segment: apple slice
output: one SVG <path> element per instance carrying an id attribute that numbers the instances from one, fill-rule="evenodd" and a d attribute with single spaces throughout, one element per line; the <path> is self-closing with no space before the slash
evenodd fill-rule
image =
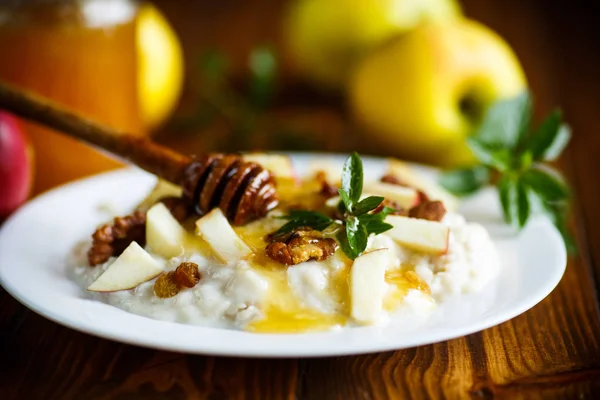
<path id="1" fill-rule="evenodd" d="M 171 258 L 182 254 L 185 243 L 186 235 L 186 231 L 174 217 L 163 203 L 157 203 L 148 210 L 146 224 L 146 243 L 149 250 L 157 254 L 166 258 Z"/>
<path id="2" fill-rule="evenodd" d="M 407 164 L 399 160 L 391 159 L 389 162 L 388 173 L 396 177 L 408 185 L 424 192 L 433 200 L 441 200 L 448 211 L 456 211 L 460 200 L 434 181 L 420 174 Z"/>
<path id="3" fill-rule="evenodd" d="M 196 221 L 197 234 L 201 235 L 208 243 L 216 255 L 222 262 L 226 263 L 244 258 L 253 253 L 247 245 L 235 232 L 222 212 L 219 208 L 215 208 L 210 212 Z"/>
<path id="4" fill-rule="evenodd" d="M 367 324 L 373 324 L 378 321 L 383 305 L 383 299 L 386 292 L 385 271 L 390 259 L 388 249 L 379 249 L 365 253 L 357 258 L 354 262 L 351 269 L 350 283 L 351 297 L 351 315 L 353 319 L 360 323 Z"/>
<path id="5" fill-rule="evenodd" d="M 244 160 L 257 163 L 261 165 L 268 170 L 277 178 L 282 178 L 296 180 L 296 175 L 291 160 L 289 156 L 275 154 L 261 153 L 250 153 L 243 155 Z"/>
<path id="6" fill-rule="evenodd" d="M 163 272 L 162 266 L 136 242 L 132 242 L 114 262 L 87 288 L 87 290 L 97 292 L 108 292 L 132 289 L 142 283 L 152 279 Z"/>
<path id="7" fill-rule="evenodd" d="M 182 193 L 181 187 L 167 181 L 159 179 L 151 191 L 141 203 L 136 208 L 143 211 L 147 210 L 159 201 L 164 198 L 169 197 L 181 197 Z"/>
<path id="8" fill-rule="evenodd" d="M 397 203 L 404 208 L 410 208 L 419 203 L 419 196 L 417 190 L 410 188 L 392 184 L 383 182 L 370 182 L 365 184 L 364 191 L 371 193 L 374 195 L 382 196 Z"/>
<path id="9" fill-rule="evenodd" d="M 391 224 L 393 228 L 384 233 L 400 244 L 406 247 L 418 251 L 438 255 L 445 254 L 448 249 L 449 233 L 451 232 L 447 226 L 439 222 L 401 216 L 391 215 L 386 218 L 385 222 Z"/>

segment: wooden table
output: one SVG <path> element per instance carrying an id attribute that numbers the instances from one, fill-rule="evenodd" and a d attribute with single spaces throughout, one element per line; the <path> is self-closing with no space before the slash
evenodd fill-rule
<path id="1" fill-rule="evenodd" d="M 546 114 L 556 103 L 562 106 L 576 134 L 562 164 L 576 191 L 574 224 L 581 256 L 570 260 L 565 276 L 555 291 L 537 306 L 517 318 L 485 331 L 447 342 L 400 351 L 351 357 L 269 360 L 193 356 L 157 351 L 116 343 L 73 331 L 42 318 L 13 300 L 5 291 L 0 290 L 0 399 L 94 399 L 98 398 L 149 399 L 294 398 L 303 399 L 468 398 L 600 398 L 600 318 L 598 291 L 600 285 L 600 187 L 598 176 L 600 168 L 600 42 L 597 37 L 599 6 L 593 2 L 543 1 L 492 1 L 470 0 L 464 2 L 467 13 L 496 29 L 512 44 L 525 66 L 537 103 L 537 112 Z"/>

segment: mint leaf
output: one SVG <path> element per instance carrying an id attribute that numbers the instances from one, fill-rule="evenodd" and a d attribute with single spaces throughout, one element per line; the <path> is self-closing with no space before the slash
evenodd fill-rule
<path id="1" fill-rule="evenodd" d="M 562 123 L 562 116 L 559 110 L 555 110 L 549 117 L 545 119 L 537 130 L 533 135 L 528 143 L 527 147 L 532 154 L 534 160 L 543 160 L 552 161 L 556 159 L 564 149 L 570 140 L 571 135 L 570 128 L 566 125 Z"/>
<path id="2" fill-rule="evenodd" d="M 359 200 L 362 192 L 363 184 L 363 169 L 362 162 L 357 152 L 354 152 L 345 162 L 342 171 L 342 190 L 347 193 L 351 204 L 346 204 L 348 209 L 352 210 L 354 206 Z"/>
<path id="3" fill-rule="evenodd" d="M 565 200 L 571 195 L 568 188 L 564 181 L 560 178 L 540 169 L 534 168 L 524 172 L 521 179 L 542 199 L 546 202 L 553 202 Z"/>
<path id="4" fill-rule="evenodd" d="M 516 181 L 513 176 L 508 175 L 504 175 L 498 183 L 498 190 L 500 202 L 502 207 L 503 213 L 504 218 L 507 223 L 512 224 L 515 219 L 516 214 L 514 204 L 515 206 L 516 192 Z"/>
<path id="5" fill-rule="evenodd" d="M 483 143 L 489 148 L 515 149 L 523 140 L 526 135 L 529 126 L 531 111 L 531 99 L 528 92 L 524 92 L 519 95 L 512 98 L 502 100 L 495 103 L 488 109 L 480 126 L 475 135 L 478 140 Z"/>
<path id="6" fill-rule="evenodd" d="M 366 230 L 368 234 L 378 234 L 383 233 L 393 228 L 394 227 L 390 224 L 383 221 L 388 214 L 378 213 L 376 214 L 365 214 L 357 217 L 360 223 L 364 225 Z"/>
<path id="7" fill-rule="evenodd" d="M 349 195 L 346 191 L 342 189 L 338 189 L 338 195 L 339 193 L 341 200 L 341 204 L 345 205 L 345 210 L 347 210 L 351 212 L 353 211 L 353 203 Z M 344 213 L 340 208 L 338 206 L 338 208 L 343 215 Z"/>
<path id="8" fill-rule="evenodd" d="M 483 164 L 499 170 L 503 172 L 511 169 L 512 152 L 508 150 L 491 147 L 476 137 L 471 137 L 467 139 L 467 144 L 477 159 Z"/>
<path id="9" fill-rule="evenodd" d="M 355 217 L 350 217 L 346 222 L 346 233 L 348 240 L 349 245 L 352 251 L 351 254 L 355 258 L 351 258 L 349 254 L 349 258 L 354 259 L 360 255 L 365 250 L 367 246 L 367 242 L 368 234 L 364 225 Z"/>
<path id="10" fill-rule="evenodd" d="M 373 210 L 379 206 L 383 201 L 385 197 L 375 196 L 371 196 L 366 198 L 365 198 L 357 203 L 353 212 L 354 215 L 359 216 Z"/>
<path id="11" fill-rule="evenodd" d="M 528 194 L 528 188 L 526 182 L 522 179 L 517 180 L 517 214 L 518 218 L 517 221 L 520 228 L 524 227 L 530 215 L 530 204 Z"/>
<path id="12" fill-rule="evenodd" d="M 261 46 L 252 50 L 249 58 L 250 80 L 250 90 L 249 97 L 252 104 L 256 109 L 263 109 L 268 105 L 272 98 L 275 86 L 275 79 L 277 67 L 277 60 L 273 51 L 267 47 Z"/>
<path id="13" fill-rule="evenodd" d="M 457 195 L 467 195 L 473 193 L 489 182 L 489 172 L 487 168 L 481 165 L 473 167 L 454 170 L 443 173 L 440 178 L 440 184 L 449 191 Z"/>
<path id="14" fill-rule="evenodd" d="M 353 260 L 359 256 L 355 253 L 354 249 L 350 246 L 347 234 L 345 229 L 341 230 L 337 233 L 336 238 L 340 246 L 340 247 L 346 256 L 352 260 Z"/>
<path id="15" fill-rule="evenodd" d="M 305 210 L 291 210 L 287 216 L 279 217 L 282 219 L 290 220 L 274 233 L 275 236 L 290 232 L 298 228 L 307 227 L 317 230 L 322 231 L 336 221 L 318 212 Z"/>

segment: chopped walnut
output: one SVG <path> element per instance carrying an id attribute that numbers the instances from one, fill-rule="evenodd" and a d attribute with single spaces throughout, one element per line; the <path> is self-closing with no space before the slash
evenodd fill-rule
<path id="1" fill-rule="evenodd" d="M 191 262 L 183 262 L 175 269 L 175 279 L 179 285 L 184 287 L 191 288 L 195 286 L 199 282 L 201 278 L 201 274 L 198 269 L 198 264 Z"/>
<path id="2" fill-rule="evenodd" d="M 392 174 L 389 173 L 385 175 L 379 180 L 382 182 L 396 185 L 408 187 L 410 185 L 408 185 L 396 176 Z"/>
<path id="3" fill-rule="evenodd" d="M 441 201 L 425 201 L 413 207 L 409 210 L 408 216 L 414 218 L 424 219 L 432 221 L 441 221 L 446 213 L 446 209 Z"/>
<path id="4" fill-rule="evenodd" d="M 332 255 L 338 248 L 337 242 L 331 238 L 323 238 L 320 232 L 313 230 L 298 230 L 293 232 L 286 237 L 269 244 L 266 249 L 266 254 L 272 259 L 286 265 L 295 265 L 310 260 L 323 261 Z"/>
<path id="5" fill-rule="evenodd" d="M 132 215 L 121 217 L 116 217 L 112 224 L 106 224 L 97 229 L 92 236 L 93 241 L 91 247 L 88 252 L 88 261 L 91 267 L 106 262 L 110 257 L 119 255 L 128 247 L 131 242 L 135 241 L 143 247 L 145 244 L 145 231 L 146 213 L 139 211 L 135 211 Z"/>
<path id="6" fill-rule="evenodd" d="M 321 184 L 320 194 L 327 199 L 332 198 L 338 196 L 338 188 L 328 182 L 326 174 L 324 171 L 318 171 L 315 176 L 316 181 Z"/>
<path id="7" fill-rule="evenodd" d="M 171 272 L 166 272 L 160 275 L 155 282 L 154 287 L 154 292 L 158 298 L 167 298 L 175 296 L 181 290 L 181 286 L 176 279 L 175 276 L 176 275 L 175 271 L 169 271 Z"/>

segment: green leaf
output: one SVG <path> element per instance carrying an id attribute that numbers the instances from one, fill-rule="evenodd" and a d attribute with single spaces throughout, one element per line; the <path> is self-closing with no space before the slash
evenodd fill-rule
<path id="1" fill-rule="evenodd" d="M 365 226 L 368 234 L 375 234 L 375 235 L 383 233 L 393 228 L 391 224 L 384 222 L 384 221 L 386 215 L 382 215 L 382 212 L 377 214 L 365 214 L 357 217 L 360 223 Z"/>
<path id="2" fill-rule="evenodd" d="M 522 141 L 528 131 L 531 112 L 531 99 L 529 93 L 526 91 L 512 98 L 500 100 L 492 105 L 487 111 L 482 122 L 475 135 L 477 139 L 491 148 L 515 149 Z"/>
<path id="3" fill-rule="evenodd" d="M 342 250 L 347 257 L 353 260 L 358 256 L 350 246 L 347 235 L 345 229 L 341 229 L 336 235 L 336 238 Z"/>
<path id="4" fill-rule="evenodd" d="M 211 85 L 216 85 L 223 81 L 228 72 L 229 67 L 229 63 L 226 56 L 218 50 L 208 50 L 201 55 L 199 61 L 199 66 L 202 75 L 209 81 Z"/>
<path id="5" fill-rule="evenodd" d="M 520 228 L 524 227 L 529 218 L 530 214 L 530 204 L 528 194 L 528 188 L 526 183 L 523 179 L 519 179 L 517 183 L 517 214 L 518 218 L 517 221 Z"/>
<path id="6" fill-rule="evenodd" d="M 550 203 L 546 202 L 535 192 L 531 195 L 537 198 L 542 207 L 543 214 L 548 217 L 555 226 L 561 235 L 565 244 L 565 246 L 569 254 L 573 255 L 577 254 L 578 248 L 575 239 L 569 230 L 567 221 L 568 211 L 568 203 Z"/>
<path id="7" fill-rule="evenodd" d="M 515 221 L 516 213 L 516 207 L 514 207 L 516 198 L 516 180 L 513 176 L 509 175 L 504 175 L 498 183 L 498 190 L 500 202 L 502 207 L 503 213 L 504 218 L 507 223 L 511 224 Z"/>
<path id="8" fill-rule="evenodd" d="M 349 210 L 352 211 L 354 204 L 358 203 L 362 192 L 363 184 L 363 169 L 362 162 L 357 152 L 354 152 L 345 162 L 342 171 L 342 188 L 348 195 L 351 204 L 346 204 Z"/>
<path id="9" fill-rule="evenodd" d="M 379 206 L 383 201 L 385 197 L 375 196 L 370 196 L 365 198 L 357 203 L 353 212 L 354 215 L 359 216 L 373 210 Z"/>
<path id="10" fill-rule="evenodd" d="M 291 210 L 288 215 L 279 218 L 290 220 L 274 233 L 274 235 L 281 235 L 302 227 L 309 227 L 316 230 L 322 231 L 332 224 L 334 220 L 318 212 L 305 210 Z"/>
<path id="11" fill-rule="evenodd" d="M 534 160 L 546 160 L 551 161 L 556 159 L 561 153 L 567 145 L 571 136 L 570 128 L 566 125 L 562 123 L 562 116 L 559 110 L 555 110 L 550 116 L 546 118 L 531 138 L 527 146 L 532 155 Z"/>
<path id="12" fill-rule="evenodd" d="M 481 165 L 469 168 L 457 169 L 443 173 L 440 178 L 440 184 L 451 192 L 457 195 L 467 195 L 473 193 L 489 182 L 489 172 L 487 168 Z"/>
<path id="13" fill-rule="evenodd" d="M 368 234 L 364 225 L 360 223 L 358 219 L 354 217 L 350 217 L 346 222 L 346 233 L 348 240 L 349 245 L 352 250 L 352 254 L 355 258 L 349 257 L 354 260 L 357 257 L 366 249 L 368 240 Z"/>
<path id="14" fill-rule="evenodd" d="M 513 155 L 512 151 L 505 149 L 499 149 L 491 147 L 474 136 L 467 139 L 467 144 L 477 159 L 483 164 L 494 168 L 503 172 L 511 169 Z"/>
<path id="15" fill-rule="evenodd" d="M 537 194 L 546 202 L 553 202 L 565 200 L 571 195 L 565 182 L 560 178 L 540 169 L 534 168 L 524 172 L 521 179 Z"/>
<path id="16" fill-rule="evenodd" d="M 345 210 L 347 210 L 351 212 L 353 211 L 353 204 L 348 193 L 344 190 L 342 189 L 338 189 L 338 193 L 340 196 L 342 204 L 345 206 Z M 338 210 L 342 211 L 339 207 L 338 205 Z M 344 212 L 341 213 L 344 214 Z"/>
<path id="17" fill-rule="evenodd" d="M 251 104 L 258 109 L 263 109 L 271 102 L 275 87 L 275 80 L 277 68 L 277 60 L 273 51 L 267 47 L 262 46 L 253 49 L 249 57 L 250 79 L 250 91 L 249 96 Z"/>

